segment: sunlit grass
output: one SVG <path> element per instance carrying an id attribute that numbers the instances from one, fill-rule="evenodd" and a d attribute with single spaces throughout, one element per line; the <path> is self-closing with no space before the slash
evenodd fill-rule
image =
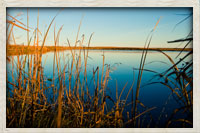
<path id="1" fill-rule="evenodd" d="M 148 116 L 152 110 L 157 109 L 152 105 L 151 107 L 147 107 L 139 101 L 139 94 L 141 86 L 142 76 L 144 71 L 153 71 L 145 69 L 145 63 L 150 46 L 152 38 L 160 19 L 157 22 L 146 41 L 142 54 L 140 65 L 138 69 L 139 73 L 135 83 L 135 76 L 133 70 L 133 79 L 130 88 L 126 88 L 126 83 L 120 92 L 118 92 L 117 83 L 116 84 L 115 98 L 107 94 L 107 87 L 111 70 L 111 66 L 109 64 L 105 64 L 106 57 L 102 54 L 102 66 L 95 67 L 92 73 L 93 89 L 89 86 L 91 79 L 87 79 L 89 73 L 87 68 L 89 55 L 89 50 L 94 33 L 90 35 L 89 40 L 85 41 L 85 35 L 80 36 L 79 34 L 82 22 L 82 18 L 81 20 L 78 29 L 75 42 L 75 47 L 79 47 L 79 49 L 75 49 L 71 46 L 71 42 L 67 38 L 68 49 L 71 53 L 69 57 L 61 54 L 59 47 L 59 37 L 62 31 L 62 25 L 56 33 L 56 24 L 54 27 L 54 48 L 50 51 L 54 51 L 53 64 L 53 75 L 52 79 L 47 79 L 44 74 L 44 70 L 45 62 L 42 62 L 43 53 L 48 51 L 45 46 L 46 39 L 58 14 L 53 18 L 48 27 L 43 38 L 39 38 L 39 11 L 38 9 L 37 26 L 33 32 L 33 36 L 29 37 L 29 32 L 32 32 L 28 22 L 28 9 L 27 12 L 27 23 L 26 25 L 22 23 L 16 18 L 8 15 L 17 22 L 7 21 L 8 27 L 12 26 L 7 36 L 7 46 L 11 37 L 14 41 L 13 28 L 15 26 L 27 31 L 28 48 L 23 46 L 21 50 L 27 54 L 23 57 L 18 55 L 16 63 L 13 58 L 7 57 L 7 61 L 11 62 L 12 66 L 12 81 L 7 81 L 7 103 L 6 107 L 7 123 L 6 122 L 7 127 L 140 127 L 142 124 L 141 116 Z M 180 71 L 175 62 L 171 58 L 171 57 L 162 51 L 160 51 L 163 55 L 167 57 L 172 64 L 172 67 L 165 73 L 155 73 L 159 76 L 164 79 L 165 82 L 160 81 L 151 83 L 150 84 L 158 83 L 168 87 L 177 98 L 177 101 L 182 103 L 182 107 L 176 109 L 166 122 L 166 127 L 170 126 L 173 122 L 183 122 L 183 128 L 185 123 L 193 125 L 191 119 L 184 120 L 183 118 L 174 119 L 175 114 L 182 110 L 187 113 L 189 118 L 190 118 L 193 111 L 192 107 L 193 103 L 192 77 L 188 76 L 191 72 L 191 66 L 187 66 L 183 71 Z M 131 112 L 124 112 L 126 107 L 131 106 Z M 126 96 L 122 97 L 124 89 L 128 89 Z M 87 48 L 83 49 L 84 42 L 87 42 Z M 129 104 L 127 100 L 130 95 L 132 100 Z M 143 111 L 138 110 L 138 106 L 144 107 Z M 34 54 L 29 55 L 30 47 L 32 47 L 32 53 Z M 175 79 L 171 80 L 170 76 L 175 75 Z M 39 40 L 43 40 L 41 46 L 39 46 Z M 14 70 L 18 74 L 14 78 Z M 89 90 L 95 90 L 93 95 Z M 30 45 L 32 40 L 34 47 Z M 192 88 L 188 91 L 188 85 Z M 51 82 L 51 84 L 47 84 L 46 81 Z M 60 64 L 62 60 L 65 64 Z M 136 84 L 136 88 L 133 88 L 134 84 Z M 84 78 L 80 78 L 82 74 Z M 52 95 L 52 99 L 48 97 Z"/>

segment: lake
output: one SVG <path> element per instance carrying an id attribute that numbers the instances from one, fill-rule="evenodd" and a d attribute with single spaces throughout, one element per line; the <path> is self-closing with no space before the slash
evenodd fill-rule
<path id="1" fill-rule="evenodd" d="M 103 79 L 106 75 L 106 67 L 109 67 L 109 75 L 107 79 L 107 83 L 105 86 L 105 95 L 110 97 L 114 101 L 116 101 L 122 91 L 121 98 L 122 102 L 127 102 L 122 115 L 124 116 L 123 120 L 128 121 L 128 117 L 133 111 L 132 109 L 135 104 L 131 102 L 135 100 L 137 84 L 138 75 L 142 53 L 142 51 L 137 51 L 121 50 L 117 51 L 111 50 L 89 50 L 88 54 L 87 67 L 87 85 L 91 96 L 95 96 L 95 91 L 97 87 L 97 81 L 101 82 L 102 76 L 102 69 L 103 71 Z M 155 108 L 141 116 L 136 123 L 137 127 L 165 127 L 167 121 L 173 113 L 174 110 L 182 106 L 180 103 L 178 103 L 176 98 L 170 89 L 166 86 L 158 82 L 164 82 L 163 78 L 157 75 L 165 72 L 169 68 L 173 65 L 171 62 L 165 55 L 160 52 L 156 51 L 148 51 L 148 52 L 141 81 L 141 85 L 138 98 L 139 102 L 138 107 L 138 114 L 150 108 L 155 107 Z M 59 71 L 65 74 L 65 80 L 60 82 L 65 82 L 63 95 L 65 99 L 66 90 L 69 88 L 69 77 L 72 60 L 72 55 L 70 50 L 63 51 L 58 51 L 54 58 L 55 52 L 46 53 L 42 55 L 42 65 L 43 79 L 45 79 L 43 82 L 45 86 L 50 87 L 44 92 L 49 102 L 51 102 L 53 97 L 52 84 L 58 88 L 56 92 L 55 97 L 57 99 L 59 93 L 58 89 L 60 88 L 58 69 L 57 64 L 59 67 Z M 73 52 L 76 56 L 75 60 L 81 62 L 79 66 L 75 65 L 72 74 L 72 79 L 71 86 L 76 86 L 77 73 L 75 68 L 78 67 L 80 72 L 78 76 L 79 77 L 80 87 L 84 80 L 84 73 L 85 69 L 84 58 L 84 51 L 81 52 L 81 56 L 79 56 L 79 51 L 77 50 Z M 12 65 L 12 61 L 7 62 L 7 80 L 13 83 L 13 82 L 17 84 L 18 70 L 16 67 L 17 66 L 18 58 L 22 61 L 24 61 L 26 55 L 21 55 L 19 56 L 13 56 L 8 58 L 13 58 L 14 65 Z M 173 51 L 164 51 L 168 55 L 176 62 L 180 60 L 180 58 L 184 57 L 188 52 L 183 52 L 177 59 L 176 56 L 180 53 Z M 107 100 L 107 111 L 112 110 L 115 105 L 111 100 Z M 9 88 L 10 95 L 14 94 L 13 93 L 13 86 L 7 83 L 7 89 Z M 186 58 L 183 62 L 192 61 L 192 56 Z M 30 61 L 32 57 L 32 64 L 34 64 L 34 55 L 29 55 L 29 59 Z M 183 113 L 176 115 L 185 118 L 189 117 Z M 25 70 L 28 74 L 28 66 L 31 62 L 25 64 L 26 68 Z M 182 126 L 178 122 L 171 127 L 177 127 Z M 176 66 L 180 68 L 185 64 L 183 63 Z M 83 88 L 79 87 L 78 92 L 82 93 L 81 92 Z M 168 77 L 173 80 L 175 77 L 172 75 Z M 132 127 L 131 124 L 127 124 L 126 127 Z M 55 73 L 55 82 L 53 77 L 54 73 Z M 186 125 L 186 127 L 191 127 L 191 125 Z M 101 88 L 101 84 L 100 82 L 99 88 Z M 129 91 L 132 85 L 132 88 L 130 92 Z M 28 57 L 26 57 L 26 62 L 28 59 Z M 58 63 L 55 62 L 57 58 Z M 188 87 L 189 90 L 192 87 Z M 129 115 L 126 115 L 128 111 Z M 171 83 L 168 84 L 173 86 Z M 54 71 L 53 72 L 55 66 L 55 72 Z M 127 100 L 125 100 L 127 96 Z"/>

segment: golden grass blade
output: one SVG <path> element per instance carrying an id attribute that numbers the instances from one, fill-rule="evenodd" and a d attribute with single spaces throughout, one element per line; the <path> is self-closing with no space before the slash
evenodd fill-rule
<path id="1" fill-rule="evenodd" d="M 179 70 L 172 58 L 164 52 L 160 50 L 157 50 L 167 57 L 172 64 L 173 66 L 174 64 L 174 66 L 178 73 L 179 71 Z"/>
<path id="2" fill-rule="evenodd" d="M 6 20 L 6 22 L 11 24 L 17 26 L 17 27 L 27 31 L 31 31 L 30 30 L 18 25 L 18 24 L 15 23 L 9 20 Z"/>
<path id="3" fill-rule="evenodd" d="M 26 27 L 26 25 L 14 17 L 8 14 L 7 15 L 17 22 L 21 24 Z M 30 28 L 29 26 L 27 29 Z M 33 29 L 32 27 L 31 29 Z"/>
<path id="4" fill-rule="evenodd" d="M 153 108 L 150 108 L 144 111 L 136 116 L 132 119 L 126 122 L 125 125 L 133 121 L 144 114 L 152 110 L 156 109 L 156 107 L 151 107 Z"/>
<path id="5" fill-rule="evenodd" d="M 77 46 L 78 38 L 79 38 L 79 34 L 82 22 L 84 16 L 82 16 L 78 29 L 78 30 L 75 42 L 75 48 Z"/>
<path id="6" fill-rule="evenodd" d="M 162 17 L 160 17 L 155 26 L 153 30 L 154 32 L 156 28 L 160 21 Z"/>

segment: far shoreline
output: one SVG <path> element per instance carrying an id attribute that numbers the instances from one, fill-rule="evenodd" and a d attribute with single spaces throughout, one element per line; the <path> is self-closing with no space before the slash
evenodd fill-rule
<path id="1" fill-rule="evenodd" d="M 42 52 L 43 53 L 55 51 L 72 50 L 104 50 L 136 50 L 147 50 L 147 48 L 137 47 L 103 47 L 105 46 L 98 47 L 100 46 L 94 47 L 79 47 L 71 46 L 73 47 L 63 46 L 44 46 Z M 16 45 L 7 45 L 6 52 L 7 50 L 7 56 L 21 55 L 28 54 L 34 54 L 40 52 L 41 48 L 41 46 L 34 46 Z M 148 48 L 149 51 L 192 51 L 192 48 L 184 48 L 186 49 L 180 48 Z"/>

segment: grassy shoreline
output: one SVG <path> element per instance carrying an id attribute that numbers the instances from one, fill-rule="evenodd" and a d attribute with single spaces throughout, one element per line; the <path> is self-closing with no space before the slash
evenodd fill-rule
<path id="1" fill-rule="evenodd" d="M 77 50 L 83 49 L 88 50 L 146 50 L 146 48 L 136 47 L 76 47 L 60 46 L 44 46 L 42 52 L 44 53 L 53 51 L 57 50 L 61 51 L 62 50 L 72 50 L 70 49 Z M 16 45 L 7 45 L 7 56 L 21 55 L 28 54 L 32 54 L 40 52 L 41 46 L 35 47 L 37 46 L 32 46 Z M 153 51 L 182 51 L 192 51 L 192 48 L 186 48 L 183 50 L 183 48 L 148 48 L 148 50 Z"/>
<path id="2" fill-rule="evenodd" d="M 185 62 L 184 60 L 188 55 L 192 54 L 192 49 L 183 49 L 189 51 L 187 55 L 182 58 L 177 62 L 174 62 L 172 58 L 162 51 L 181 51 L 182 53 L 183 48 L 149 48 L 151 43 L 151 39 L 160 19 L 157 22 L 154 28 L 147 38 L 144 48 L 128 47 L 90 47 L 93 32 L 88 41 L 88 47 L 74 47 L 58 46 L 60 34 L 62 27 L 56 33 L 56 23 L 54 27 L 54 46 L 46 46 L 46 40 L 51 27 L 57 15 L 51 21 L 43 37 L 39 37 L 39 11 L 38 9 L 37 26 L 33 32 L 35 35 L 33 42 L 34 46 L 7 45 L 7 56 L 19 55 L 27 54 L 24 57 L 18 56 L 16 58 L 10 57 L 6 58 L 10 65 L 6 71 L 7 76 L 6 89 L 6 127 L 9 128 L 72 128 L 108 128 L 121 127 L 141 128 L 146 127 L 150 128 L 154 127 L 158 128 L 175 127 L 193 127 L 193 75 L 193 61 Z M 116 82 L 116 87 L 113 87 L 114 93 L 110 94 L 108 85 L 111 80 L 113 69 L 112 64 L 108 63 L 104 54 L 101 56 L 102 60 L 102 64 L 88 69 L 89 50 L 138 50 L 142 51 L 139 67 L 129 71 L 134 74 L 130 78 L 131 86 L 125 86 L 129 83 L 124 84 L 120 81 Z M 151 72 L 155 74 L 156 82 L 150 81 L 144 85 L 160 84 L 170 89 L 172 92 L 167 99 L 160 112 L 153 117 L 153 110 L 157 111 L 158 108 L 153 104 L 147 106 L 139 96 L 140 91 L 144 84 L 142 84 L 145 71 Z M 145 68 L 149 50 L 161 52 L 169 61 L 171 67 L 163 73 L 156 72 L 153 68 L 149 70 Z M 44 52 L 53 52 L 52 61 L 53 68 L 44 69 L 47 64 L 42 60 Z M 85 38 L 84 33 L 80 39 L 79 33 L 82 21 L 81 19 L 76 37 L 75 46 L 79 45 L 83 46 Z M 28 45 L 32 43 L 29 34 L 29 17 L 27 8 L 27 25 L 27 29 L 20 26 L 17 26 L 24 30 L 27 30 L 27 35 Z M 168 100 L 173 100 L 182 106 L 176 106 L 174 111 L 169 111 L 169 107 L 172 108 L 171 104 Z M 13 28 L 10 28 L 7 44 L 9 44 L 9 38 L 13 37 L 14 41 Z M 69 50 L 69 57 L 55 51 Z M 43 41 L 39 47 L 34 47 L 39 45 L 39 40 Z M 179 64 L 183 66 L 180 68 L 176 66 Z M 69 40 L 67 40 L 68 45 L 71 46 Z M 138 73 L 136 77 L 135 73 L 135 69 Z M 12 20 L 12 25 L 16 24 Z M 90 87 L 90 83 L 95 84 Z M 123 85 L 118 87 L 117 84 Z M 50 78 L 48 74 L 52 75 Z M 30 56 L 28 54 L 34 54 Z"/>

